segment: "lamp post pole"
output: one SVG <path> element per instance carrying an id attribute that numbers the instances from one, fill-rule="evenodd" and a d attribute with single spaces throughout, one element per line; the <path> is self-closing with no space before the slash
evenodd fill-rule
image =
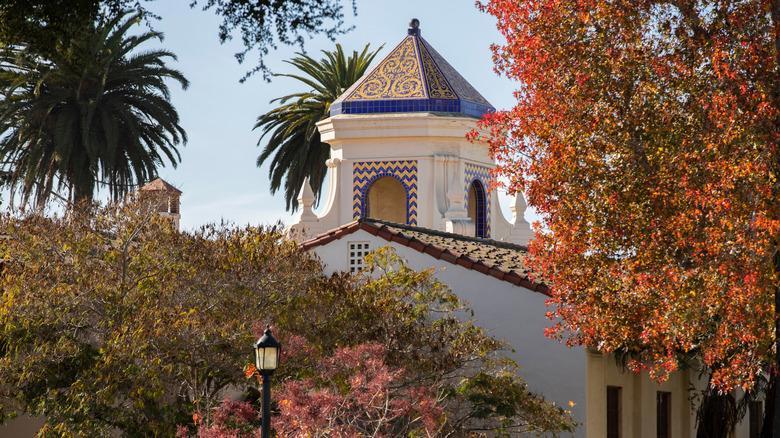
<path id="1" fill-rule="evenodd" d="M 271 374 L 262 374 L 262 415 L 261 438 L 270 438 L 270 396 Z"/>
<path id="2" fill-rule="evenodd" d="M 270 395 L 271 377 L 278 366 L 278 361 L 281 349 L 281 346 L 272 336 L 269 325 L 267 325 L 263 335 L 254 345 L 256 363 L 256 367 L 262 377 L 262 399 L 261 438 L 270 438 Z"/>

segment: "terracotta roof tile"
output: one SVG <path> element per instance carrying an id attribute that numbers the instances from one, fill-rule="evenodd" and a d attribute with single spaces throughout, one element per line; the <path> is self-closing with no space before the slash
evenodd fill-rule
<path id="1" fill-rule="evenodd" d="M 514 273 L 510 273 L 506 275 L 505 274 L 504 280 L 512 283 L 516 285 L 519 285 L 522 280 L 522 278 L 518 275 Z"/>
<path id="2" fill-rule="evenodd" d="M 392 237 L 391 241 L 403 244 L 407 247 L 410 239 L 404 237 L 398 234 L 396 234 Z"/>
<path id="3" fill-rule="evenodd" d="M 472 270 L 475 270 L 484 274 L 488 274 L 489 268 L 483 263 L 476 263 L 472 266 Z"/>
<path id="4" fill-rule="evenodd" d="M 303 249 L 308 249 L 326 244 L 361 229 L 391 242 L 396 242 L 433 257 L 527 288 L 549 296 L 549 287 L 541 280 L 539 275 L 530 271 L 526 263 L 531 256 L 526 247 L 518 245 L 486 239 L 465 236 L 367 218 L 363 218 L 324 233 L 302 243 Z"/>
<path id="5" fill-rule="evenodd" d="M 456 261 L 457 264 L 466 268 L 471 269 L 473 262 L 467 258 L 459 257 Z"/>
<path id="6" fill-rule="evenodd" d="M 389 241 L 391 241 L 393 236 L 393 233 L 386 228 L 382 227 L 384 228 L 380 228 L 377 234 L 377 236 L 385 239 Z"/>
<path id="7" fill-rule="evenodd" d="M 438 248 L 432 245 L 426 245 L 422 252 L 430 255 L 438 259 L 439 259 L 443 251 L 441 248 Z"/>
<path id="8" fill-rule="evenodd" d="M 140 188 L 141 191 L 166 191 L 173 192 L 181 194 L 182 192 L 174 186 L 167 182 L 161 178 L 158 178 L 153 181 Z"/>
<path id="9" fill-rule="evenodd" d="M 361 224 L 361 229 L 362 229 L 368 232 L 373 235 L 377 235 L 380 229 L 368 224 L 362 223 Z"/>
<path id="10" fill-rule="evenodd" d="M 492 268 L 487 272 L 491 275 L 500 280 L 503 280 L 506 275 L 505 273 L 497 269 L 493 268 Z"/>
<path id="11" fill-rule="evenodd" d="M 439 257 L 440 259 L 448 262 L 454 264 L 456 264 L 457 257 L 455 255 L 448 251 L 443 251 Z"/>
<path id="12" fill-rule="evenodd" d="M 422 252 L 425 246 L 426 245 L 422 242 L 416 239 L 411 239 L 408 246 L 420 252 Z"/>

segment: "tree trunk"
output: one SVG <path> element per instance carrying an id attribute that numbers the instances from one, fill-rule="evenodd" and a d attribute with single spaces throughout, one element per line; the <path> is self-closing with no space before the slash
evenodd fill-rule
<path id="1" fill-rule="evenodd" d="M 773 404 L 772 415 L 772 419 L 769 426 L 772 431 L 772 438 L 780 438 L 780 427 L 776 427 L 780 424 L 780 391 L 777 390 L 777 372 L 780 371 L 780 348 L 778 348 L 778 340 L 780 340 L 780 317 L 778 319 L 780 307 L 780 287 L 776 284 L 774 288 L 775 304 L 775 351 L 774 364 L 770 378 L 772 384 L 769 390 L 773 392 L 771 399 Z M 776 275 L 780 275 L 780 250 L 779 252 L 776 244 L 775 247 L 775 252 L 773 256 L 773 267 Z M 768 406 L 770 398 L 768 393 L 767 401 Z M 767 430 L 766 425 L 763 430 Z M 771 417 L 767 416 L 767 420 Z"/>
<path id="2" fill-rule="evenodd" d="M 765 405 L 764 422 L 760 433 L 761 438 L 780 438 L 780 428 L 776 428 L 775 425 L 780 424 L 780 391 L 777 390 L 778 381 L 777 374 L 780 369 L 780 348 L 778 348 L 778 340 L 780 340 L 780 305 L 780 287 L 776 284 L 774 287 L 775 309 L 774 314 L 775 318 L 774 333 L 774 339 L 775 349 L 774 362 L 769 371 L 769 381 L 767 391 L 765 398 Z M 780 274 L 780 249 L 776 240 L 774 244 L 775 249 L 772 261 L 774 270 L 776 274 Z M 773 193 L 776 193 L 774 186 Z"/>
<path id="3" fill-rule="evenodd" d="M 92 203 L 94 194 L 94 184 L 90 187 L 82 187 L 78 185 L 74 185 L 74 189 L 73 200 L 74 204 L 83 207 L 90 208 Z"/>
<path id="4" fill-rule="evenodd" d="M 780 334 L 780 297 L 780 287 L 777 283 L 777 276 L 780 272 L 780 250 L 776 239 L 774 243 L 773 266 L 776 275 L 774 288 L 775 302 L 775 330 L 774 337 L 775 355 L 770 378 L 770 387 L 773 409 L 769 412 L 770 394 L 766 396 L 767 413 L 772 412 L 772 417 L 766 416 L 764 421 L 771 424 L 762 428 L 762 437 L 768 436 L 763 432 L 771 428 L 773 438 L 780 438 L 780 427 L 774 427 L 780 424 L 780 393 L 777 389 L 777 374 L 780 370 Z M 770 0 L 770 14 L 771 18 L 774 50 L 775 74 L 780 68 L 780 0 Z M 770 168 L 775 176 L 780 169 L 780 159 L 775 152 L 771 157 Z M 774 81 L 775 86 L 771 88 L 771 94 L 775 103 L 780 96 L 780 89 Z M 772 191 L 773 199 L 778 199 L 780 189 L 776 180 L 772 185 Z M 777 119 L 775 119 L 774 131 L 777 131 Z"/>
<path id="5" fill-rule="evenodd" d="M 769 379 L 766 396 L 765 397 L 764 418 L 765 420 L 762 426 L 760 437 L 763 438 L 773 438 L 773 423 L 775 407 L 776 378 L 774 370 L 769 370 Z"/>
<path id="6" fill-rule="evenodd" d="M 780 428 L 774 428 L 775 424 L 780 424 L 780 391 L 777 390 L 778 378 L 777 374 L 780 369 L 780 349 L 777 344 L 780 334 L 780 319 L 778 318 L 780 307 L 780 287 L 774 286 L 775 310 L 775 320 L 774 329 L 775 349 L 774 362 L 768 371 L 768 385 L 765 397 L 764 420 L 761 430 L 760 438 L 780 438 Z M 778 251 L 777 242 L 775 242 L 775 252 L 772 259 L 773 267 L 776 273 L 780 273 L 780 251 Z"/>
<path id="7" fill-rule="evenodd" d="M 733 436 L 736 424 L 738 420 L 736 403 L 732 394 L 719 394 L 716 389 L 709 387 L 704 394 L 697 415 L 698 424 L 696 438 L 729 438 Z"/>

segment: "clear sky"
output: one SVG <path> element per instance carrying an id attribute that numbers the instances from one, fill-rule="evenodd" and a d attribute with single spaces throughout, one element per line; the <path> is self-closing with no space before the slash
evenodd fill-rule
<path id="1" fill-rule="evenodd" d="M 239 80 L 255 63 L 256 53 L 248 53 L 245 65 L 239 65 L 233 55 L 242 48 L 238 40 L 220 46 L 217 35 L 220 18 L 211 10 L 190 9 L 188 0 L 158 0 L 144 5 L 163 18 L 153 25 L 166 36 L 161 46 L 178 55 L 178 62 L 170 64 L 181 71 L 192 83 L 186 92 L 172 82 L 172 99 L 189 138 L 187 145 L 180 149 L 182 160 L 176 169 L 169 165 L 159 171 L 160 176 L 183 191 L 181 210 L 182 229 L 191 229 L 206 223 L 227 220 L 240 225 L 291 222 L 292 216 L 284 210 L 283 194 L 270 195 L 267 166 L 257 168 L 259 131 L 252 131 L 256 118 L 271 109 L 270 101 L 277 97 L 303 90 L 299 82 L 286 78 L 276 78 L 267 84 L 259 73 L 241 84 Z M 478 11 L 472 0 L 357 0 L 358 16 L 352 16 L 348 0 L 343 0 L 347 7 L 346 22 L 355 26 L 352 31 L 337 40 L 346 51 L 361 50 L 368 42 L 373 47 L 386 46 L 375 61 L 380 59 L 405 37 L 410 18 L 419 18 L 422 36 L 498 109 L 509 108 L 513 103 L 512 93 L 517 85 L 494 74 L 489 45 L 501 41 L 493 17 Z M 295 72 L 284 60 L 291 58 L 298 49 L 280 46 L 278 50 L 271 52 L 266 61 L 275 73 Z M 322 35 L 307 41 L 305 48 L 309 55 L 319 59 L 320 50 L 332 50 L 335 44 Z"/>

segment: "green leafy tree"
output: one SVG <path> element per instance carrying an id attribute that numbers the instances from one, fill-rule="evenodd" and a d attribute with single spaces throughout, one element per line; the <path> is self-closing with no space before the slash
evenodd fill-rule
<path id="1" fill-rule="evenodd" d="M 138 184 L 153 179 L 165 160 L 175 166 L 180 159 L 176 146 L 186 141 L 186 135 L 179 123 L 179 117 L 171 103 L 166 79 L 172 79 L 186 88 L 188 83 L 181 73 L 166 66 L 166 59 L 176 59 L 174 54 L 164 50 L 139 51 L 139 46 L 152 39 L 161 39 L 162 35 L 156 32 L 128 35 L 129 29 L 141 19 L 137 14 L 125 19 L 120 15 L 106 22 L 86 29 L 74 40 L 60 40 L 54 53 L 36 53 L 33 46 L 14 50 L 6 56 L 0 70 L 0 91 L 4 94 L 0 106 L 0 155 L 11 189 L 20 192 L 25 203 L 32 197 L 37 204 L 44 204 L 54 192 L 75 201 L 89 201 L 100 186 L 106 187 L 114 198 L 121 196 Z"/>
<path id="2" fill-rule="evenodd" d="M 208 225 L 191 234 L 178 233 L 156 214 L 155 202 L 128 202 L 88 212 L 71 211 L 56 218 L 34 214 L 0 217 L 0 254 L 4 273 L 0 282 L 0 340 L 3 347 L 0 359 L 0 385 L 3 419 L 16 410 L 47 419 L 41 436 L 111 436 L 119 431 L 124 436 L 173 436 L 177 424 L 189 424 L 193 405 L 209 408 L 223 400 L 225 389 L 244 380 L 243 366 L 251 352 L 252 328 L 258 319 L 270 320 L 276 301 L 305 292 L 321 271 L 318 264 L 274 228 L 228 228 Z"/>
<path id="3" fill-rule="evenodd" d="M 335 51 L 323 51 L 325 58 L 318 61 L 304 53 L 286 62 L 295 67 L 303 74 L 283 74 L 275 75 L 295 79 L 310 87 L 310 91 L 295 93 L 272 100 L 271 104 L 279 102 L 280 106 L 257 118 L 255 129 L 263 129 L 259 144 L 266 135 L 271 135 L 257 162 L 259 168 L 272 156 L 269 171 L 272 194 L 283 186 L 287 211 L 294 211 L 297 207 L 296 199 L 304 181 L 307 177 L 318 200 L 327 171 L 326 161 L 329 157 L 330 146 L 322 142 L 315 123 L 329 117 L 330 104 L 363 75 L 379 51 L 370 52 L 367 44 L 361 53 L 354 51 L 351 56 L 347 56 L 338 43 Z"/>
<path id="4" fill-rule="evenodd" d="M 344 26 L 344 18 L 343 3 L 350 3 L 350 0 L 303 0 L 278 2 L 273 0 L 202 0 L 204 10 L 214 8 L 217 14 L 224 18 L 219 30 L 219 38 L 222 43 L 233 38 L 233 33 L 238 31 L 245 49 L 235 55 L 239 63 L 243 63 L 247 54 L 256 49 L 258 56 L 257 65 L 242 78 L 242 82 L 255 73 L 262 72 L 264 78 L 269 79 L 271 72 L 264 60 L 270 49 L 275 49 L 278 43 L 286 45 L 296 45 L 303 49 L 305 36 L 324 34 L 332 41 L 339 35 L 347 32 L 352 29 Z M 356 14 L 356 0 L 351 0 L 353 14 Z M 198 1 L 193 1 L 193 7 Z"/>
<path id="5" fill-rule="evenodd" d="M 435 278 L 433 269 L 418 272 L 409 269 L 388 246 L 366 257 L 370 273 L 356 277 L 345 273 L 324 278 L 307 291 L 276 302 L 277 336 L 283 344 L 283 362 L 273 379 L 282 388 L 271 392 L 280 413 L 273 418 L 275 430 L 294 436 L 325 436 L 328 432 L 338 436 L 405 436 L 417 433 L 452 437 L 509 436 L 521 433 L 557 435 L 575 428 L 569 413 L 544 401 L 543 397 L 529 392 L 518 374 L 517 365 L 501 356 L 505 344 L 474 324 L 470 308 Z M 246 406 L 227 403 L 222 409 L 244 412 L 225 421 L 226 417 L 208 417 L 198 430 L 205 436 L 235 436 L 250 436 L 258 430 L 256 405 L 254 415 L 247 415 Z M 356 354 L 376 364 L 366 369 L 354 364 L 345 368 L 332 361 L 336 355 L 354 359 Z M 251 376 L 255 368 L 250 365 L 246 372 Z M 245 420 L 230 423 L 239 416 Z"/>
<path id="6" fill-rule="evenodd" d="M 245 48 L 234 56 L 242 64 L 250 51 L 257 51 L 257 64 L 241 80 L 242 82 L 255 73 L 261 72 L 264 78 L 269 79 L 271 74 L 269 67 L 264 63 L 264 57 L 279 44 L 296 45 L 303 49 L 305 37 L 323 34 L 333 41 L 335 37 L 352 30 L 344 24 L 344 4 L 351 4 L 352 13 L 356 14 L 356 0 L 314 0 L 280 1 L 264 0 L 194 0 L 190 2 L 191 7 L 201 6 L 203 10 L 214 10 L 223 20 L 218 30 L 218 38 L 223 43 L 238 34 Z M 73 39 L 83 31 L 82 26 L 96 22 L 102 14 L 111 16 L 123 10 L 136 9 L 148 15 L 143 5 L 151 0 L 4 0 L 0 5 L 0 46 L 17 45 L 21 43 L 34 45 L 39 52 L 48 55 L 56 52 L 59 39 Z"/>
<path id="7" fill-rule="evenodd" d="M 69 39 L 84 31 L 86 26 L 97 21 L 102 5 L 108 8 L 115 13 L 122 9 L 122 3 L 130 4 L 130 1 L 114 0 L 101 1 L 91 0 L 4 0 L 0 6 L 0 46 L 5 48 L 22 44 L 34 47 L 36 53 L 41 53 L 46 57 L 57 52 L 57 48 L 62 39 Z"/>
<path id="8" fill-rule="evenodd" d="M 293 403 L 306 403 L 296 388 L 312 388 L 323 398 L 340 397 L 366 404 L 364 387 L 351 378 L 393 376 L 391 382 L 377 381 L 376 394 L 387 392 L 401 410 L 386 418 L 381 409 L 370 412 L 379 429 L 406 430 L 404 424 L 383 424 L 383 418 L 409 422 L 412 431 L 421 427 L 460 437 L 471 433 L 560 432 L 574 428 L 569 414 L 528 392 L 513 363 L 501 359 L 503 344 L 472 323 L 468 307 L 433 278 L 433 271 L 415 272 L 405 267 L 392 252 L 383 251 L 374 258 L 374 277 L 354 277 L 343 273 L 325 278 L 320 264 L 276 229 L 236 228 L 209 225 L 193 233 L 178 233 L 156 214 L 156 203 L 141 199 L 100 208 L 95 212 L 68 211 L 54 218 L 36 214 L 0 216 L 0 252 L 3 274 L 0 280 L 0 397 L 2 420 L 20 410 L 47 420 L 40 436 L 170 436 L 178 432 L 197 433 L 197 427 L 211 427 L 210 414 L 227 393 L 243 388 L 252 374 L 250 345 L 257 338 L 262 322 L 277 322 L 284 347 L 284 365 L 274 377 L 290 391 L 274 393 Z M 326 361 L 339 353 L 353 357 L 367 352 L 379 366 L 349 371 L 336 369 Z M 337 418 L 323 411 L 312 418 L 312 426 L 364 415 L 359 410 L 343 408 Z M 348 393 L 334 392 L 327 382 L 350 385 Z M 254 429 L 251 414 L 248 423 L 232 422 L 239 430 Z M 291 421 L 298 421 L 295 410 L 287 412 Z M 256 407 L 242 405 L 250 414 Z M 427 407 L 414 405 L 424 399 Z"/>

